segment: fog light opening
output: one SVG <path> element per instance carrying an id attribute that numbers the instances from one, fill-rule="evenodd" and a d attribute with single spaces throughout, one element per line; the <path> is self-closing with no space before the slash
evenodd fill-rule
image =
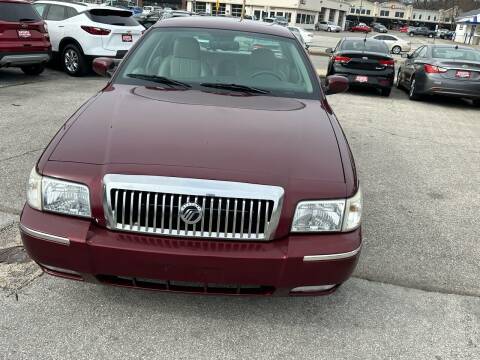
<path id="1" fill-rule="evenodd" d="M 336 284 L 330 285 L 332 284 L 328 285 L 308 286 L 297 287 L 291 290 L 292 293 L 304 293 L 319 292 L 326 291 L 330 290 L 336 286 Z"/>
<path id="2" fill-rule="evenodd" d="M 60 268 L 58 267 L 48 265 L 40 264 L 43 270 L 49 274 L 56 276 L 63 277 L 76 280 L 83 280 L 83 278 L 81 274 L 72 270 Z"/>

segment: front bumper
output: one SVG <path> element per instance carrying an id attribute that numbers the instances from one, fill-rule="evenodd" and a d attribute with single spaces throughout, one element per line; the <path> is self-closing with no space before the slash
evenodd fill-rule
<path id="1" fill-rule="evenodd" d="M 11 67 L 26 66 L 40 64 L 48 62 L 50 60 L 51 54 L 50 52 L 36 52 L 34 53 L 12 53 L 0 54 L 0 67 L 4 67 L 6 66 Z"/>
<path id="2" fill-rule="evenodd" d="M 361 229 L 346 233 L 314 235 L 294 235 L 268 242 L 250 242 L 216 241 L 201 239 L 183 239 L 158 236 L 147 236 L 107 230 L 88 220 L 40 212 L 26 205 L 21 216 L 21 237 L 27 252 L 47 273 L 72 279 L 116 285 L 160 290 L 203 293 L 277 295 L 321 295 L 332 292 L 352 274 L 358 260 L 361 246 Z M 325 286 L 322 290 L 312 291 L 292 292 L 292 289 L 306 286 Z"/>

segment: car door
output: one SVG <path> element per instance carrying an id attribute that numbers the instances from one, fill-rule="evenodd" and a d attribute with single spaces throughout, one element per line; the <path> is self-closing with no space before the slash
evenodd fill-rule
<path id="1" fill-rule="evenodd" d="M 418 66 L 418 62 L 426 56 L 428 47 L 424 46 L 422 46 L 415 51 L 410 56 L 410 57 L 405 60 L 402 77 L 404 82 L 410 84 L 410 81 Z"/>
<path id="2" fill-rule="evenodd" d="M 392 50 L 393 46 L 396 44 L 397 40 L 396 38 L 390 35 L 383 35 L 383 39 L 382 39 L 387 45 L 390 50 Z"/>
<path id="3" fill-rule="evenodd" d="M 52 51 L 59 51 L 59 44 L 63 37 L 64 33 L 64 28 L 65 26 L 64 21 L 67 17 L 66 11 L 66 7 L 61 5 L 54 4 L 50 4 L 48 8 L 44 12 L 44 18 L 48 26 L 49 35 L 52 46 Z"/>

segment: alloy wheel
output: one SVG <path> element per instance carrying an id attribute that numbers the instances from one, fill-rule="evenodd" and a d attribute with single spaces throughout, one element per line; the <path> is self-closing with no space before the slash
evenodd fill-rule
<path id="1" fill-rule="evenodd" d="M 72 49 L 67 49 L 64 55 L 64 61 L 66 69 L 72 74 L 77 72 L 79 67 L 79 57 L 76 51 Z"/>
<path id="2" fill-rule="evenodd" d="M 396 45 L 398 46 L 394 46 L 392 49 L 392 51 L 393 53 L 398 55 L 399 53 L 400 55 L 401 50 L 400 46 Z"/>

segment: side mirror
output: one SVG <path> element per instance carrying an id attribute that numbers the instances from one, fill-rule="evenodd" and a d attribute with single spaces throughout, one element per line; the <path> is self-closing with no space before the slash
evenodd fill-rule
<path id="1" fill-rule="evenodd" d="M 325 87 L 325 91 L 326 95 L 336 94 L 337 93 L 341 93 L 347 91 L 349 87 L 349 82 L 347 78 L 343 76 L 335 75 L 331 75 L 326 78 Z"/>
<path id="2" fill-rule="evenodd" d="M 94 58 L 92 66 L 94 71 L 99 75 L 105 77 L 111 77 L 116 67 L 120 62 L 120 60 L 118 59 L 106 58 L 104 57 Z"/>
<path id="3" fill-rule="evenodd" d="M 333 49 L 331 48 L 326 48 L 325 53 L 328 54 L 332 54 L 333 53 Z"/>

